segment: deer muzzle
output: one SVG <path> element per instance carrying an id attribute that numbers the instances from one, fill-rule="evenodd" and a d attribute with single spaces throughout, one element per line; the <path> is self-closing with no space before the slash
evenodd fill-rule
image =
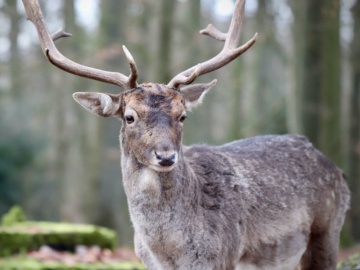
<path id="1" fill-rule="evenodd" d="M 175 152 L 171 153 L 163 152 L 155 152 L 155 156 L 159 165 L 164 167 L 168 167 L 173 165 L 176 161 L 176 154 Z"/>
<path id="2" fill-rule="evenodd" d="M 171 171 L 174 167 L 176 163 L 178 160 L 178 154 L 174 147 L 171 143 L 167 143 L 163 142 L 165 143 L 160 143 L 153 148 L 150 155 L 150 160 L 151 168 L 157 171 L 165 172 L 167 171 Z"/>

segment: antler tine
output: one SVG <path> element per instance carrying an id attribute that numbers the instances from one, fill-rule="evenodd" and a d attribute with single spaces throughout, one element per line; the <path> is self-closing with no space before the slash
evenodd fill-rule
<path id="1" fill-rule="evenodd" d="M 195 68 L 193 72 L 188 76 L 182 76 L 180 73 L 178 79 L 171 87 L 175 89 L 179 89 L 177 88 L 181 85 L 186 85 L 192 83 L 199 75 L 201 69 L 201 65 L 199 63 Z"/>
<path id="2" fill-rule="evenodd" d="M 211 24 L 210 24 L 204 29 L 199 31 L 200 34 L 207 35 L 212 37 L 220 41 L 225 41 L 226 39 L 227 34 L 222 32 L 217 29 Z"/>
<path id="3" fill-rule="evenodd" d="M 131 73 L 129 77 L 129 84 L 130 88 L 135 88 L 137 83 L 136 83 L 138 76 L 138 74 L 136 64 L 134 59 L 131 54 L 125 46 L 123 45 L 122 47 L 125 55 L 128 61 L 130 67 Z"/>
<path id="4" fill-rule="evenodd" d="M 196 69 L 198 76 L 211 72 L 224 66 L 232 61 L 250 48 L 255 42 L 257 38 L 257 32 L 253 38 L 240 47 L 237 47 L 240 39 L 241 29 L 244 14 L 245 0 L 236 0 L 235 9 L 230 25 L 228 33 L 223 33 L 210 24 L 204 29 L 200 31 L 200 34 L 208 35 L 216 39 L 221 41 L 225 41 L 224 47 L 221 52 L 212 58 L 204 62 L 190 68 L 180 73 L 173 78 L 168 84 L 169 87 L 173 87 L 177 88 L 181 85 L 188 84 L 184 77 L 193 77 Z M 197 78 L 193 78 L 190 83 L 196 79 Z"/>
<path id="5" fill-rule="evenodd" d="M 60 28 L 60 29 L 52 34 L 51 35 L 52 40 L 55 41 L 61 38 L 66 37 L 70 37 L 73 35 L 70 33 L 68 33 L 63 30 L 63 28 Z"/>
<path id="6" fill-rule="evenodd" d="M 125 54 L 129 62 L 131 73 L 129 77 L 117 72 L 111 72 L 90 67 L 79 64 L 67 58 L 58 51 L 53 41 L 62 37 L 68 36 L 68 33 L 66 33 L 61 29 L 52 35 L 50 35 L 41 10 L 38 0 L 23 0 L 23 2 L 28 19 L 34 24 L 37 30 L 43 52 L 51 63 L 64 71 L 80 76 L 119 86 L 125 90 L 130 89 L 136 86 L 137 71 L 135 62 L 130 53 L 126 50 Z"/>

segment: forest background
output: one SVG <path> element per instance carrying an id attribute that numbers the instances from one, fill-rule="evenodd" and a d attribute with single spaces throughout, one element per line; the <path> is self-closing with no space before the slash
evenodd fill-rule
<path id="1" fill-rule="evenodd" d="M 259 37 L 255 45 L 236 61 L 218 71 L 201 77 L 197 82 L 208 82 L 217 77 L 218 82 L 205 99 L 203 105 L 192 112 L 185 125 L 184 144 L 200 143 L 219 144 L 233 140 L 263 134 L 299 133 L 308 136 L 312 143 L 345 171 L 352 194 L 352 203 L 342 235 L 342 245 L 348 246 L 360 241 L 360 0 L 248 0 L 241 39 L 244 43 L 258 31 Z M 88 113 L 72 100 L 72 93 L 79 91 L 99 91 L 117 93 L 120 89 L 113 86 L 77 77 L 63 72 L 50 64 L 42 53 L 35 28 L 26 18 L 21 0 L 0 0 L 0 216 L 15 204 L 22 205 L 29 219 L 98 224 L 112 228 L 118 232 L 120 245 L 132 246 L 132 229 L 121 179 L 118 135 L 121 124 L 115 119 L 101 119 Z M 128 74 L 128 65 L 121 49 L 123 43 L 132 52 L 140 72 L 140 82 L 168 82 L 177 73 L 218 53 L 223 44 L 197 33 L 211 22 L 224 32 L 228 28 L 233 1 L 227 0 L 41 0 L 41 5 L 51 33 L 63 26 L 73 37 L 56 41 L 57 46 L 64 55 L 77 62 L 97 68 Z"/>

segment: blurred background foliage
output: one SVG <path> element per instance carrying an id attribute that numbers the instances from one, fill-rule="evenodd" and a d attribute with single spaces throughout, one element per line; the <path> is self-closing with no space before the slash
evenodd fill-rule
<path id="1" fill-rule="evenodd" d="M 242 34 L 242 43 L 259 32 L 258 42 L 249 51 L 234 62 L 219 71 L 204 76 L 197 81 L 206 82 L 218 77 L 218 83 L 206 97 L 203 105 L 191 113 L 185 127 L 184 142 L 218 144 L 241 138 L 263 134 L 303 133 L 323 152 L 345 170 L 352 193 L 352 205 L 343 234 L 343 243 L 348 245 L 360 241 L 360 14 L 360 0 L 248 0 Z M 126 198 L 122 187 L 119 154 L 118 132 L 121 124 L 115 119 L 101 119 L 89 114 L 73 101 L 72 93 L 76 91 L 100 91 L 116 93 L 120 90 L 113 86 L 73 76 L 53 67 L 42 54 L 34 26 L 26 20 L 21 0 L 0 0 L 0 216 L 15 204 L 21 205 L 30 219 L 40 220 L 94 223 L 116 229 L 122 245 L 132 246 L 132 229 L 129 219 Z M 127 61 L 121 49 L 123 43 L 132 52 L 140 71 L 140 81 L 167 83 L 177 73 L 216 54 L 222 47 L 222 43 L 197 33 L 210 22 L 225 32 L 229 23 L 232 0 L 40 0 L 51 33 L 63 26 L 73 37 L 55 42 L 62 53 L 76 62 L 106 70 L 128 73 Z"/>

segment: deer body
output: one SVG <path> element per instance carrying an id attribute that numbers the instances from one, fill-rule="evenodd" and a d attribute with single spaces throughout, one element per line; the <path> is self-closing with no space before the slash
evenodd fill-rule
<path id="1" fill-rule="evenodd" d="M 171 104 L 174 99 L 167 99 L 169 89 L 149 90 L 140 94 L 133 91 L 131 98 L 124 98 L 123 111 L 126 111 L 127 103 L 132 103 L 132 99 L 141 100 L 145 114 L 139 113 L 144 119 L 143 130 L 136 129 L 136 134 L 130 134 L 125 122 L 120 133 L 120 139 L 122 156 L 121 161 L 124 185 L 135 232 L 135 246 L 137 254 L 149 269 L 294 269 L 302 263 L 304 269 L 317 269 L 315 262 L 319 263 L 320 269 L 335 269 L 338 240 L 349 198 L 348 191 L 341 171 L 309 143 L 305 137 L 297 135 L 263 136 L 246 139 L 215 147 L 200 145 L 189 147 L 178 145 L 182 138 L 175 138 L 175 144 L 169 148 L 176 149 L 178 157 L 175 165 L 170 171 L 159 171 L 142 162 L 140 156 L 145 155 L 146 143 L 155 147 L 165 141 L 171 141 L 174 131 L 169 128 L 175 124 L 170 122 L 159 131 L 159 123 L 164 122 L 163 107 L 172 112 Z M 312 252 L 312 261 L 307 261 L 306 252 Z M 162 100 L 160 103 L 146 102 L 155 99 Z M 134 144 L 141 147 L 134 149 Z M 151 133 L 157 134 L 154 139 Z"/>
<path id="2" fill-rule="evenodd" d="M 338 168 L 311 145 L 306 138 L 298 135 L 262 136 L 246 139 L 215 147 L 200 145 L 186 147 L 182 145 L 182 134 L 186 111 L 200 103 L 210 88 L 216 84 L 216 79 L 207 84 L 190 84 L 199 76 L 220 68 L 238 57 L 255 43 L 257 35 L 238 48 L 245 3 L 245 0 L 236 0 L 234 14 L 227 33 L 222 33 L 211 25 L 199 32 L 225 42 L 222 51 L 217 55 L 176 75 L 167 85 L 151 83 L 137 85 L 138 74 L 135 61 L 127 49 L 123 47 L 131 72 L 129 76 L 119 73 L 100 70 L 78 64 L 68 59 L 57 50 L 53 40 L 70 35 L 61 30 L 53 35 L 49 34 L 37 0 L 23 0 L 27 15 L 37 28 L 43 51 L 50 62 L 60 68 L 73 74 L 117 85 L 126 90 L 118 94 L 92 93 L 79 92 L 72 95 L 77 102 L 92 113 L 104 117 L 114 116 L 123 122 L 120 133 L 121 159 L 123 182 L 129 205 L 129 210 L 135 233 L 135 251 L 149 270 L 290 270 L 294 269 L 309 270 L 322 270 L 335 269 L 339 238 L 350 196 L 342 171 Z"/>

